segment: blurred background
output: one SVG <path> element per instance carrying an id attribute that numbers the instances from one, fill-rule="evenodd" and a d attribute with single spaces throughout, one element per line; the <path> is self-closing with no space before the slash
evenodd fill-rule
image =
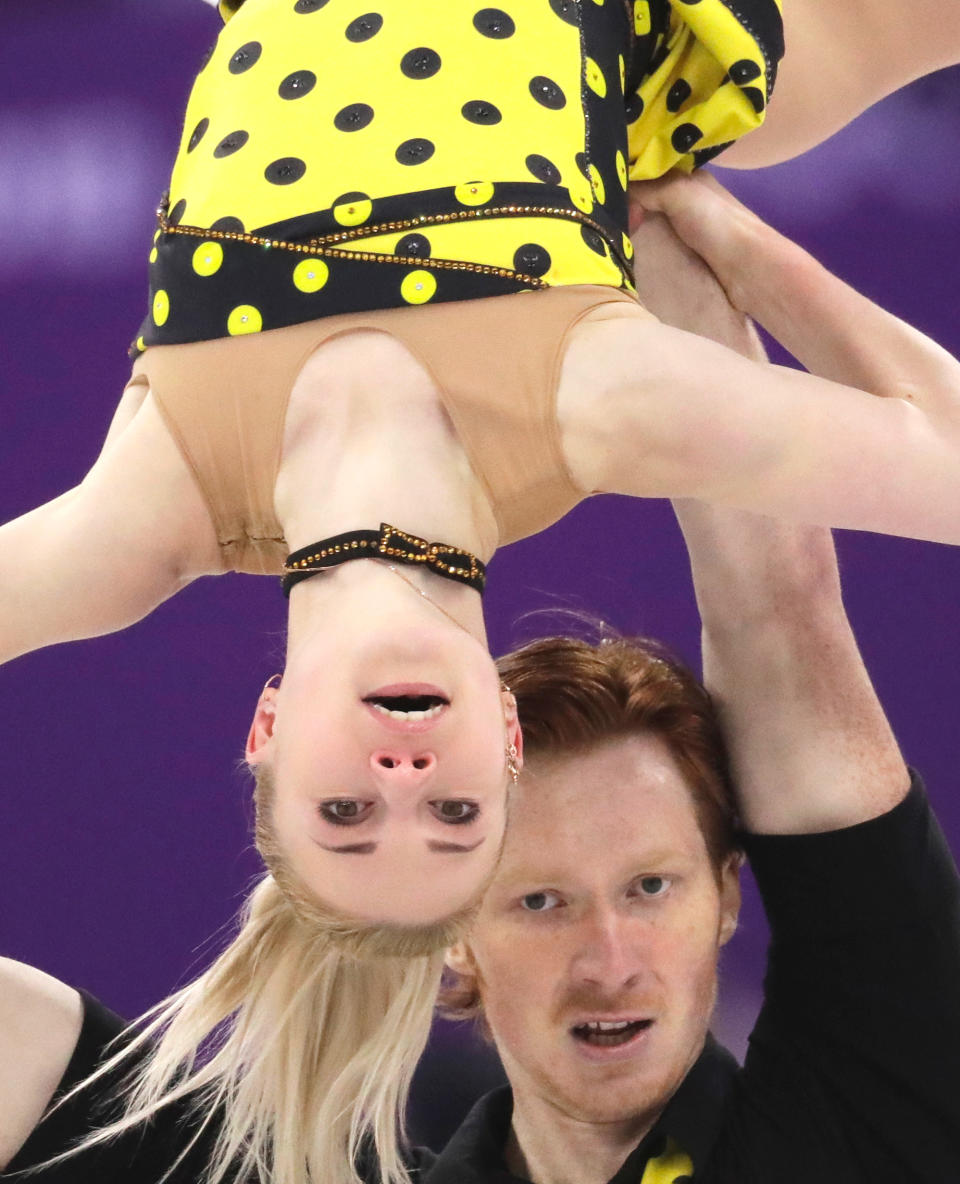
<path id="1" fill-rule="evenodd" d="M 0 672 L 0 734 L 5 765 L 0 846 L 0 953 L 35 964 L 133 1017 L 201 968 L 227 934 L 240 899 L 259 867 L 250 840 L 250 780 L 238 764 L 254 702 L 266 678 L 282 667 L 284 602 L 274 581 L 235 575 L 197 582 L 140 624 L 120 635 L 40 652 L 17 660 Z M 95 456 L 130 367 L 125 352 L 146 309 L 146 267 L 157 199 L 166 184 L 192 76 L 221 26 L 215 11 L 198 0 L 86 0 L 81 7 L 53 0 L 3 0 L 0 33 L 0 521 L 19 515 L 77 483 Z M 795 162 L 754 173 L 717 172 L 739 196 L 867 294 L 959 354 L 960 71 L 950 70 L 920 81 L 884 102 L 831 141 Z M 960 549 L 844 532 L 838 538 L 848 608 L 866 659 L 908 760 L 920 768 L 955 851 L 960 851 L 960 624 Z M 550 531 L 497 553 L 486 605 L 495 654 L 556 626 L 530 609 L 586 608 L 622 630 L 658 636 L 697 667 L 699 627 L 683 547 L 668 504 L 603 497 L 585 504 Z M 439 1024 L 414 1092 L 413 1137 L 440 1144 L 474 1097 L 498 1077 L 496 1058 L 467 1031 Z M 760 997 L 766 933 L 752 893 L 740 932 L 725 954 L 716 1033 L 741 1055 Z"/>

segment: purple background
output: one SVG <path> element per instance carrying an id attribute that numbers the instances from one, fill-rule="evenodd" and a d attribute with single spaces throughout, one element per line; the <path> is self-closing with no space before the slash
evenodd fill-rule
<path id="1" fill-rule="evenodd" d="M 198 582 L 125 634 L 29 655 L 0 673 L 5 792 L 0 850 L 0 950 L 91 990 L 125 1015 L 138 1013 L 202 966 L 259 865 L 249 841 L 249 782 L 238 766 L 250 713 L 264 679 L 282 666 L 284 604 L 273 581 L 233 576 Z M 3 0 L 0 42 L 0 521 L 24 512 L 76 483 L 94 458 L 129 369 L 124 350 L 143 316 L 153 207 L 166 182 L 192 73 L 220 27 L 216 13 L 196 0 L 86 0 L 82 7 L 57 0 Z M 960 106 L 956 101 L 960 75 L 955 69 L 916 83 L 798 162 L 757 173 L 723 175 L 734 190 L 846 279 L 953 350 L 960 353 L 956 267 L 960 252 Z M 908 759 L 921 768 L 955 851 L 960 849 L 960 805 L 957 801 L 960 549 L 849 533 L 838 538 L 849 610 L 871 672 Z M 549 619 L 522 619 L 524 612 L 546 606 L 588 608 L 624 630 L 658 635 L 695 664 L 699 633 L 684 551 L 667 504 L 607 498 L 584 505 L 551 531 L 498 554 L 487 600 L 493 652 L 551 628 Z M 765 938 L 762 918 L 751 898 L 740 934 L 725 958 L 719 1033 L 740 1052 L 759 996 Z M 423 1131 L 443 1130 L 430 1095 L 431 1076 L 449 1064 L 455 1088 L 470 1091 L 458 1036 L 443 1032 L 421 1086 Z"/>

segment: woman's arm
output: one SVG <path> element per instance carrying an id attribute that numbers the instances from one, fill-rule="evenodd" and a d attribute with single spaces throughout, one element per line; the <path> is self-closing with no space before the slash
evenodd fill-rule
<path id="1" fill-rule="evenodd" d="M 779 70 L 777 83 L 763 125 L 728 148 L 717 163 L 734 168 L 762 167 L 793 158 L 825 140 L 883 98 L 917 78 L 960 62 L 960 5 L 946 0 L 835 0 L 785 0 L 783 14 L 786 51 Z"/>
<path id="2" fill-rule="evenodd" d="M 217 569 L 216 544 L 205 505 L 153 402 L 136 388 L 129 388 L 120 404 L 100 457 L 80 485 L 50 502 L 0 527 L 0 662 L 48 645 L 116 631 L 137 621 L 199 574 Z"/>

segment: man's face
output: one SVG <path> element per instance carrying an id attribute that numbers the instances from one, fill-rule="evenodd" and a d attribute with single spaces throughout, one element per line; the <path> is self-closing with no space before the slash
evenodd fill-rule
<path id="1" fill-rule="evenodd" d="M 718 949 L 733 931 L 739 899 L 735 866 L 731 863 L 718 887 L 687 785 L 665 743 L 649 734 L 609 741 L 575 757 L 530 759 L 513 799 L 503 860 L 471 934 L 465 957 L 479 980 L 485 1013 L 517 1099 L 536 1097 L 575 1120 L 607 1123 L 656 1116 L 700 1053 L 714 1005 Z"/>

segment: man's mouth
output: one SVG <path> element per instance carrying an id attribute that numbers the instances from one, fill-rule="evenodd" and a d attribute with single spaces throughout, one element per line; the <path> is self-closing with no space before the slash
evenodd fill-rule
<path id="1" fill-rule="evenodd" d="M 586 1045 L 598 1048 L 615 1047 L 629 1043 L 637 1034 L 650 1028 L 654 1022 L 650 1019 L 629 1020 L 615 1021 L 590 1021 L 574 1026 L 571 1031 L 574 1038 Z"/>

